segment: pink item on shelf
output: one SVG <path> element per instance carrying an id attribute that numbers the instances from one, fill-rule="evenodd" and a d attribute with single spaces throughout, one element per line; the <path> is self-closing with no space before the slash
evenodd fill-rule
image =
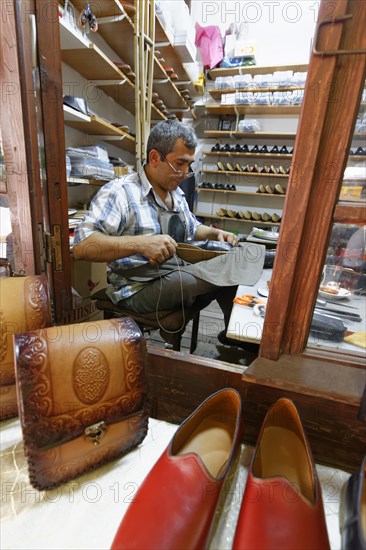
<path id="1" fill-rule="evenodd" d="M 195 45 L 200 48 L 203 65 L 211 69 L 217 66 L 223 58 L 223 46 L 220 28 L 217 26 L 213 26 L 201 27 L 197 22 L 195 26 L 196 30 L 196 34 Z"/>

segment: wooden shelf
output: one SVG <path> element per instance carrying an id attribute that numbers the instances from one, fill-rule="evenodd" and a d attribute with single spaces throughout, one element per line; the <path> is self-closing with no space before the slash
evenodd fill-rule
<path id="1" fill-rule="evenodd" d="M 263 197 L 267 197 L 284 198 L 286 194 L 272 194 L 268 193 L 248 192 L 238 191 L 224 190 L 205 188 L 198 187 L 196 190 L 198 192 L 205 192 L 226 193 L 230 193 L 238 195 L 251 195 L 262 198 Z"/>
<path id="2" fill-rule="evenodd" d="M 202 154 L 206 156 L 228 156 L 233 157 L 231 156 L 239 157 L 260 158 L 289 159 L 289 161 L 292 157 L 292 154 L 266 153 L 235 152 L 225 151 L 202 151 Z"/>
<path id="3" fill-rule="evenodd" d="M 176 52 L 171 39 L 165 30 L 158 16 L 156 14 L 155 21 L 155 49 L 160 51 L 165 60 L 163 65 L 173 67 L 174 70 L 178 77 L 178 84 L 184 84 L 185 88 L 189 90 L 191 97 L 195 97 L 197 94 L 196 90 L 181 61 Z"/>
<path id="4" fill-rule="evenodd" d="M 118 128 L 98 117 L 94 115 L 87 116 L 65 105 L 64 106 L 64 120 L 66 125 L 81 131 L 89 135 L 97 136 L 101 139 L 107 141 L 112 141 L 115 146 L 133 153 L 135 150 L 135 138 L 129 134 Z"/>
<path id="5" fill-rule="evenodd" d="M 203 135 L 207 138 L 218 138 L 216 139 L 225 138 L 250 138 L 255 140 L 260 139 L 273 139 L 277 140 L 284 139 L 295 139 L 296 135 L 295 133 L 291 133 L 259 132 L 247 132 L 229 131 L 209 130 L 205 130 Z"/>
<path id="6" fill-rule="evenodd" d="M 233 175 L 248 176 L 278 178 L 288 178 L 290 174 L 269 174 L 265 173 L 247 172 L 233 171 L 205 170 L 201 170 L 198 172 L 202 173 L 219 175 L 220 174 L 226 174 Z"/>
<path id="7" fill-rule="evenodd" d="M 241 115 L 245 114 L 252 115 L 256 114 L 271 115 L 280 115 L 285 114 L 298 115 L 301 110 L 301 105 L 297 106 L 291 105 L 251 105 L 243 105 L 239 104 L 231 105 L 224 105 L 207 105 L 203 106 L 208 115 Z M 198 109 L 202 109 L 201 105 Z"/>
<path id="8" fill-rule="evenodd" d="M 209 90 L 210 95 L 215 99 L 219 98 L 223 95 L 237 93 L 266 93 L 296 91 L 305 89 L 304 86 L 292 86 L 280 87 L 271 87 L 263 88 L 265 87 L 238 88 L 213 89 Z"/>
<path id="9" fill-rule="evenodd" d="M 93 43 L 64 19 L 60 18 L 62 60 L 69 65 L 87 79 L 93 82 L 120 105 L 133 114 L 135 114 L 135 84 L 114 64 L 121 59 L 134 68 L 134 24 L 115 0 L 102 0 L 98 5 L 98 33 L 116 53 L 116 59 L 110 59 Z M 164 85 L 158 83 L 154 84 L 154 89 L 159 93 L 167 108 L 178 116 L 193 113 L 175 85 L 168 76 L 159 61 L 155 58 L 154 69 L 154 79 L 164 80 Z M 156 107 L 152 106 L 153 119 L 163 120 L 167 118 Z M 78 2 L 76 7 L 84 9 L 86 3 Z M 123 36 L 123 41 L 119 38 Z"/>
<path id="10" fill-rule="evenodd" d="M 91 185 L 102 186 L 106 184 L 106 183 L 111 180 L 97 180 L 89 178 L 73 177 L 69 177 L 68 179 L 67 177 L 67 182 L 70 186 L 87 185 Z"/>
<path id="11" fill-rule="evenodd" d="M 210 215 L 197 212 L 195 212 L 195 216 L 202 218 L 213 219 L 219 220 L 230 221 L 242 223 L 249 223 L 254 224 L 252 223 L 268 226 L 280 226 L 280 222 L 266 222 L 259 220 L 247 220 L 243 219 L 226 217 L 227 216 Z"/>
<path id="12" fill-rule="evenodd" d="M 295 64 L 291 65 L 271 66 L 245 66 L 233 68 L 225 68 L 213 69 L 208 72 L 208 77 L 213 80 L 214 80 L 218 77 L 239 75 L 248 74 L 254 75 L 259 74 L 266 74 L 273 73 L 277 71 L 282 71 L 291 70 L 295 72 L 306 72 L 308 69 L 308 64 Z"/>

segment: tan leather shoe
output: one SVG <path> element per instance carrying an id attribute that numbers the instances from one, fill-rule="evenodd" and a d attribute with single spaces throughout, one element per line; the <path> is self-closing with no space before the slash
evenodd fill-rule
<path id="1" fill-rule="evenodd" d="M 281 218 L 278 214 L 274 213 L 275 214 L 272 214 L 271 218 L 274 223 L 280 222 Z"/>
<path id="2" fill-rule="evenodd" d="M 271 194 L 275 193 L 274 192 L 273 188 L 269 185 L 266 185 L 265 188 L 266 193 Z"/>
<path id="3" fill-rule="evenodd" d="M 253 213 L 252 211 L 252 219 L 256 221 L 258 221 L 262 220 L 262 217 L 260 213 L 254 211 Z"/>

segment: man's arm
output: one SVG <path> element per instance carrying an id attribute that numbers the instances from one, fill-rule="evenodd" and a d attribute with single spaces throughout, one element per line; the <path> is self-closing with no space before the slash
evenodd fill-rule
<path id="1" fill-rule="evenodd" d="M 168 235 L 151 235 L 129 236 L 111 236 L 103 234 L 99 232 L 94 232 L 88 237 L 73 247 L 73 253 L 76 260 L 86 260 L 98 262 L 107 262 L 137 254 L 147 257 L 150 263 L 161 262 L 165 261 L 175 253 L 177 246 L 176 241 Z"/>
<path id="2" fill-rule="evenodd" d="M 210 227 L 202 224 L 197 227 L 197 229 L 194 237 L 196 241 L 197 240 L 204 240 L 206 239 L 219 241 L 223 242 L 224 241 L 229 243 L 233 245 L 238 245 L 238 240 L 237 236 L 231 233 L 216 228 Z"/>

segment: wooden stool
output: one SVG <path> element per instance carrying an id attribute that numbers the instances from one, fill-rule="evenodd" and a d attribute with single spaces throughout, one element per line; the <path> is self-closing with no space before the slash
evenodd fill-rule
<path id="1" fill-rule="evenodd" d="M 142 331 L 147 331 L 160 329 L 160 333 L 163 339 L 172 346 L 174 351 L 180 351 L 181 344 L 181 340 L 187 324 L 190 320 L 193 320 L 190 349 L 190 353 L 194 352 L 197 346 L 197 342 L 200 312 L 208 304 L 197 301 L 194 305 L 184 309 L 184 319 L 182 309 L 176 310 L 161 310 L 157 312 L 145 313 L 140 314 L 126 310 L 118 306 L 113 304 L 106 293 L 104 288 L 91 296 L 91 299 L 96 301 L 96 308 L 103 311 L 104 319 L 108 319 L 114 317 L 130 317 L 136 322 Z"/>

